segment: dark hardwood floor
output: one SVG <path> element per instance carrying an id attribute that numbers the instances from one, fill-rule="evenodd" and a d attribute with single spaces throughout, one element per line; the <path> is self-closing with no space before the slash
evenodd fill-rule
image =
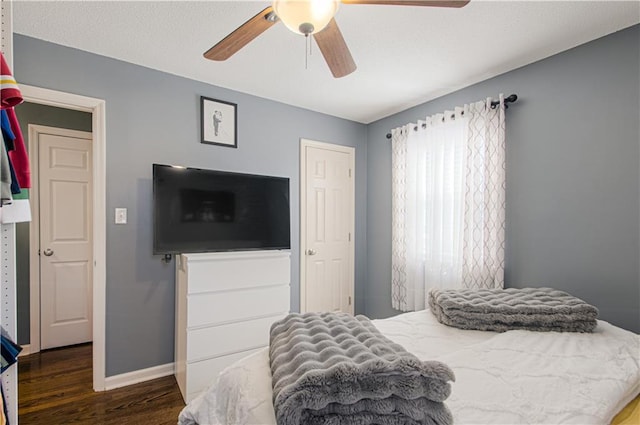
<path id="1" fill-rule="evenodd" d="M 19 371 L 19 425 L 60 425 L 73 424 L 120 425 L 124 424 L 139 425 L 176 425 L 178 415 L 184 404 L 174 377 L 170 376 L 105 392 L 94 392 L 92 388 L 92 344 L 85 344 L 66 348 L 50 350 L 20 358 L 18 363 Z"/>

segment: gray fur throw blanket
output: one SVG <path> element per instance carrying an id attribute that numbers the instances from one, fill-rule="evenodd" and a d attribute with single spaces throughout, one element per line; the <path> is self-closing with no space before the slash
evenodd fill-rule
<path id="1" fill-rule="evenodd" d="M 293 313 L 272 325 L 270 333 L 270 366 L 272 374 L 273 402 L 278 425 L 367 425 L 371 424 L 392 425 L 452 424 L 453 418 L 443 402 L 451 392 L 449 381 L 454 381 L 454 374 L 448 366 L 438 361 L 421 361 L 402 347 L 383 336 L 367 317 L 361 316 L 354 317 L 344 313 Z"/>
<path id="2" fill-rule="evenodd" d="M 536 331 L 579 332 L 591 332 L 596 328 L 598 313 L 597 308 L 565 292 L 549 288 L 509 288 L 507 289 L 487 289 L 431 290 L 429 294 L 429 304 L 434 315 L 440 323 L 461 329 L 484 330 L 502 332 L 517 329 Z"/>

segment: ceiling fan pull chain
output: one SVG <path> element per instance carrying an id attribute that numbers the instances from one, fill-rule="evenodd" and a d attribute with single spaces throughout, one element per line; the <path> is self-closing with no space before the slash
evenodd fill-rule
<path id="1" fill-rule="evenodd" d="M 307 33 L 305 36 L 305 70 L 309 69 L 308 68 L 308 59 L 310 47 L 309 49 L 310 42 L 310 39 Z"/>

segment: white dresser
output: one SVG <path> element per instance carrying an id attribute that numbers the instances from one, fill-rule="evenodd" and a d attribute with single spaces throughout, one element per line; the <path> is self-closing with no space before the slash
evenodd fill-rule
<path id="1" fill-rule="evenodd" d="M 270 324 L 289 313 L 290 299 L 290 251 L 258 251 L 184 254 L 176 256 L 175 375 L 184 400 L 188 403 L 211 384 L 220 371 L 235 361 L 268 345 Z"/>

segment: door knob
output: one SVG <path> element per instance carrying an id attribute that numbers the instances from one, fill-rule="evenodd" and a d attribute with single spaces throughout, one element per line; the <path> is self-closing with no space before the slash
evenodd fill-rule
<path id="1" fill-rule="evenodd" d="M 49 256 L 53 255 L 54 251 L 48 248 L 46 249 L 45 249 L 43 253 L 44 253 L 45 256 Z"/>
<path id="2" fill-rule="evenodd" d="M 310 248 L 307 252 L 308 255 L 313 256 L 311 255 L 315 255 L 318 253 L 315 250 L 311 249 Z"/>

